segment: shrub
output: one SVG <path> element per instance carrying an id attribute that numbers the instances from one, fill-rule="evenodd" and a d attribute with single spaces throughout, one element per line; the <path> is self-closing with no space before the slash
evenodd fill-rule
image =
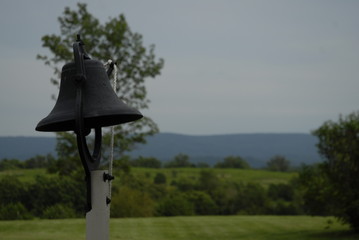
<path id="1" fill-rule="evenodd" d="M 165 197 L 158 205 L 156 211 L 158 216 L 185 216 L 194 215 L 194 205 L 186 198 L 184 194 L 178 193 Z"/>
<path id="2" fill-rule="evenodd" d="M 76 213 L 74 209 L 69 207 L 69 206 L 62 204 L 56 204 L 46 208 L 43 212 L 42 216 L 40 217 L 47 219 L 57 219 L 74 218 L 76 217 Z"/>
<path id="3" fill-rule="evenodd" d="M 165 184 L 166 182 L 166 178 L 165 174 L 161 173 L 157 173 L 154 179 L 154 183 L 157 184 Z"/>
<path id="4" fill-rule="evenodd" d="M 173 160 L 166 163 L 165 164 L 164 166 L 167 168 L 183 168 L 194 167 L 196 166 L 189 161 L 189 156 L 185 154 L 179 154 L 175 156 Z"/>
<path id="5" fill-rule="evenodd" d="M 285 172 L 289 170 L 290 168 L 290 161 L 285 158 L 286 157 L 279 155 L 277 155 L 273 157 L 267 162 L 267 169 L 271 171 L 278 171 Z"/>
<path id="6" fill-rule="evenodd" d="M 250 165 L 243 159 L 239 156 L 228 156 L 222 161 L 224 162 L 219 162 L 213 167 L 218 168 L 234 168 L 245 169 L 249 169 L 250 167 Z"/>
<path id="7" fill-rule="evenodd" d="M 292 186 L 288 184 L 285 184 L 281 183 L 279 184 L 270 184 L 269 188 L 268 189 L 268 195 L 271 199 L 276 200 L 281 199 L 287 201 L 292 201 L 294 196 L 294 191 Z"/>
<path id="8" fill-rule="evenodd" d="M 26 197 L 28 193 L 27 194 L 27 189 L 24 183 L 23 183 L 17 178 L 13 176 L 9 177 L 5 177 L 1 179 L 0 180 L 0 205 L 5 205 L 13 203 L 20 202 L 24 203 L 27 199 Z"/>
<path id="9" fill-rule="evenodd" d="M 261 186 L 261 185 L 253 183 L 248 183 L 247 185 L 242 187 L 239 191 L 236 199 L 236 203 L 238 211 L 238 213 L 243 214 L 257 215 L 260 214 L 266 214 L 269 206 L 269 203 L 265 189 Z"/>
<path id="10" fill-rule="evenodd" d="M 22 203 L 16 202 L 14 203 L 10 203 L 5 205 L 1 205 L 0 208 L 0 220 L 21 220 L 30 219 L 33 217 L 32 216 L 24 206 Z"/>
<path id="11" fill-rule="evenodd" d="M 86 195 L 85 190 L 85 182 L 78 182 L 73 179 L 69 177 L 53 177 L 37 176 L 36 182 L 29 187 L 28 204 L 28 209 L 32 211 L 35 215 L 40 217 L 43 215 L 43 211 L 49 207 L 53 206 L 57 204 L 62 204 L 74 209 L 78 214 L 82 214 L 84 212 L 86 200 L 85 199 Z"/>
<path id="12" fill-rule="evenodd" d="M 190 191 L 186 193 L 186 197 L 188 201 L 192 203 L 194 207 L 195 214 L 202 215 L 213 215 L 217 213 L 217 206 L 215 202 L 213 200 L 207 193 L 200 191 Z"/>
<path id="13" fill-rule="evenodd" d="M 141 157 L 141 156 L 136 159 L 131 161 L 131 165 L 135 167 L 139 167 L 154 168 L 161 168 L 162 162 L 159 160 L 153 157 L 147 157 L 149 158 Z"/>
<path id="14" fill-rule="evenodd" d="M 111 217 L 148 217 L 153 216 L 154 210 L 154 203 L 148 193 L 144 192 L 124 186 L 123 185 L 118 192 L 112 196 L 111 203 Z"/>

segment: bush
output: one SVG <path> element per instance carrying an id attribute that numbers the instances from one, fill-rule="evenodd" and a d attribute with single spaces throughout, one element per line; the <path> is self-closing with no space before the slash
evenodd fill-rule
<path id="1" fill-rule="evenodd" d="M 243 159 L 239 156 L 228 156 L 222 161 L 224 162 L 219 162 L 213 167 L 218 168 L 234 168 L 245 169 L 249 169 L 250 167 L 250 165 Z"/>
<path id="2" fill-rule="evenodd" d="M 166 178 L 165 174 L 161 173 L 157 173 L 154 179 L 154 183 L 157 184 L 165 184 L 166 182 Z"/>
<path id="3" fill-rule="evenodd" d="M 194 167 L 196 166 L 189 161 L 189 156 L 185 154 L 179 154 L 175 156 L 173 160 L 166 163 L 165 166 L 167 168 L 185 168 Z"/>
<path id="4" fill-rule="evenodd" d="M 111 217 L 148 217 L 153 216 L 154 210 L 154 203 L 148 193 L 133 189 L 128 187 L 124 186 L 120 188 L 119 192 L 113 195 L 111 201 Z"/>
<path id="5" fill-rule="evenodd" d="M 280 184 L 270 184 L 269 188 L 268 189 L 268 195 L 271 199 L 276 200 L 281 199 L 287 201 L 292 201 L 294 196 L 294 191 L 292 186 L 288 184 L 284 184 L 282 183 Z"/>
<path id="6" fill-rule="evenodd" d="M 161 168 L 162 163 L 161 162 L 161 161 L 155 158 L 151 157 L 147 158 L 143 157 L 140 157 L 136 159 L 131 161 L 131 165 L 135 167 L 155 168 Z"/>
<path id="7" fill-rule="evenodd" d="M 269 213 L 275 215 L 297 215 L 301 213 L 300 209 L 297 208 L 293 202 L 284 201 L 282 200 L 277 200 L 279 201 L 274 201 L 271 203 L 269 209 L 270 207 Z"/>
<path id="8" fill-rule="evenodd" d="M 86 196 L 85 189 L 86 191 L 85 181 L 78 182 L 73 179 L 69 177 L 53 177 L 37 176 L 35 183 L 29 187 L 28 204 L 28 209 L 32 211 L 34 215 L 39 217 L 43 216 L 43 211 L 50 207 L 58 204 L 62 204 L 69 207 L 74 209 L 79 215 L 84 213 L 86 202 Z"/>
<path id="9" fill-rule="evenodd" d="M 267 162 L 267 169 L 271 171 L 275 171 L 286 172 L 290 169 L 290 161 L 285 158 L 286 157 L 279 155 L 277 155 L 273 157 Z"/>
<path id="10" fill-rule="evenodd" d="M 24 166 L 23 162 L 17 159 L 9 159 L 5 158 L 0 160 L 0 171 L 16 169 L 21 168 L 25 167 Z"/>
<path id="11" fill-rule="evenodd" d="M 207 193 L 199 191 L 190 191 L 186 193 L 186 196 L 187 200 L 193 204 L 195 213 L 197 215 L 213 215 L 217 213 L 217 206 L 215 202 L 213 200 Z"/>
<path id="12" fill-rule="evenodd" d="M 56 204 L 46 208 L 43 212 L 42 216 L 40 217 L 47 219 L 57 219 L 74 218 L 76 217 L 76 213 L 74 209 L 67 206 L 63 204 Z"/>
<path id="13" fill-rule="evenodd" d="M 243 214 L 255 215 L 262 214 L 267 214 L 268 209 L 269 207 L 269 203 L 267 195 L 265 190 L 261 185 L 253 183 L 248 183 L 248 184 L 240 188 L 236 199 L 236 206 L 238 210 L 238 213 Z"/>
<path id="14" fill-rule="evenodd" d="M 33 217 L 32 216 L 24 206 L 22 203 L 17 202 L 15 203 L 10 203 L 5 205 L 1 205 L 0 208 L 0 220 L 25 220 L 30 219 Z"/>
<path id="15" fill-rule="evenodd" d="M 24 203 L 29 199 L 26 197 L 28 193 L 27 188 L 24 183 L 23 183 L 17 178 L 13 176 L 7 176 L 0 179 L 0 205 L 5 205 L 18 202 Z"/>
<path id="16" fill-rule="evenodd" d="M 183 178 L 181 178 L 177 180 L 173 180 L 171 183 L 171 185 L 177 187 L 178 190 L 182 192 L 190 191 L 191 190 L 195 190 L 197 188 L 197 184 L 193 179 L 189 178 L 181 177 Z"/>
<path id="17" fill-rule="evenodd" d="M 194 204 L 189 201 L 188 200 L 185 195 L 180 193 L 176 193 L 165 198 L 158 204 L 156 212 L 157 212 L 157 215 L 162 216 L 187 216 L 194 215 Z"/>

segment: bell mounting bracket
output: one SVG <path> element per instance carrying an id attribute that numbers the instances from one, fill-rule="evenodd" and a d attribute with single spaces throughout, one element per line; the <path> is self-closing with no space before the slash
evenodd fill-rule
<path id="1" fill-rule="evenodd" d="M 76 74 L 74 77 L 76 88 L 76 104 L 75 131 L 77 138 L 77 144 L 79 153 L 81 160 L 85 173 L 86 178 L 87 198 L 87 205 L 86 210 L 87 212 L 92 209 L 91 198 L 91 176 L 90 172 L 97 169 L 100 166 L 101 152 L 102 132 L 101 127 L 95 127 L 95 142 L 93 151 L 92 155 L 91 155 L 87 145 L 86 136 L 90 133 L 91 129 L 86 128 L 83 114 L 83 97 L 84 92 L 83 89 L 86 83 L 86 76 L 84 59 L 90 59 L 83 47 L 84 44 L 80 38 L 80 35 L 77 35 L 77 41 L 73 45 L 74 56 L 76 68 Z"/>

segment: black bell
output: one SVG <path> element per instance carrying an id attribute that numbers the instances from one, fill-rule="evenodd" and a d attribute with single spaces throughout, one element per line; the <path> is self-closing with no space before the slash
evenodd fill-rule
<path id="1" fill-rule="evenodd" d="M 82 93 L 82 115 L 85 129 L 110 126 L 124 123 L 134 121 L 143 117 L 139 111 L 128 106 L 120 100 L 112 88 L 105 69 L 102 63 L 98 61 L 89 59 L 86 54 L 80 56 L 83 63 L 84 80 L 81 87 Z M 76 61 L 64 65 L 62 69 L 59 95 L 56 103 L 50 114 L 39 122 L 36 127 L 37 131 L 53 132 L 66 131 L 75 131 L 76 127 L 76 114 L 77 88 L 78 69 L 79 67 Z"/>
<path id="2" fill-rule="evenodd" d="M 101 155 L 102 127 L 110 126 L 120 124 L 137 120 L 143 117 L 139 111 L 128 106 L 119 99 L 110 84 L 109 78 L 104 66 L 101 62 L 90 59 L 83 48 L 83 43 L 78 34 L 77 41 L 73 44 L 74 56 L 74 61 L 63 66 L 61 75 L 60 92 L 56 103 L 50 114 L 39 122 L 36 127 L 37 131 L 55 132 L 64 131 L 74 131 L 76 134 L 77 144 L 81 161 L 85 171 L 87 186 L 87 211 L 91 211 L 91 176 L 90 171 L 97 170 L 100 164 Z M 86 138 L 91 129 L 95 129 L 95 139 L 93 153 L 91 156 L 87 145 Z"/>

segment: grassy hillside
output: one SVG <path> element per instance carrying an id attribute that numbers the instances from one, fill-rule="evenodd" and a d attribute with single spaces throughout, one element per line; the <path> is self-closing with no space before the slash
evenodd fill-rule
<path id="1" fill-rule="evenodd" d="M 270 216 L 212 216 L 208 217 L 191 217 L 147 218 L 111 219 L 110 224 L 110 239 L 113 240 L 129 239 L 134 240 L 146 239 L 161 240 L 169 239 L 174 240 L 216 240 L 220 239 L 225 240 L 235 240 L 239 239 L 244 240 L 304 240 L 302 239 L 311 240 L 351 240 L 358 239 L 359 235 L 350 233 L 347 226 L 341 225 L 332 218 L 302 216 L 298 217 L 286 216 L 288 217 Z M 0 235 L 1 239 L 21 240 L 25 239 L 30 240 L 42 240 L 85 239 L 85 219 L 66 219 L 64 220 L 44 220 L 22 221 L 0 221 Z"/>

